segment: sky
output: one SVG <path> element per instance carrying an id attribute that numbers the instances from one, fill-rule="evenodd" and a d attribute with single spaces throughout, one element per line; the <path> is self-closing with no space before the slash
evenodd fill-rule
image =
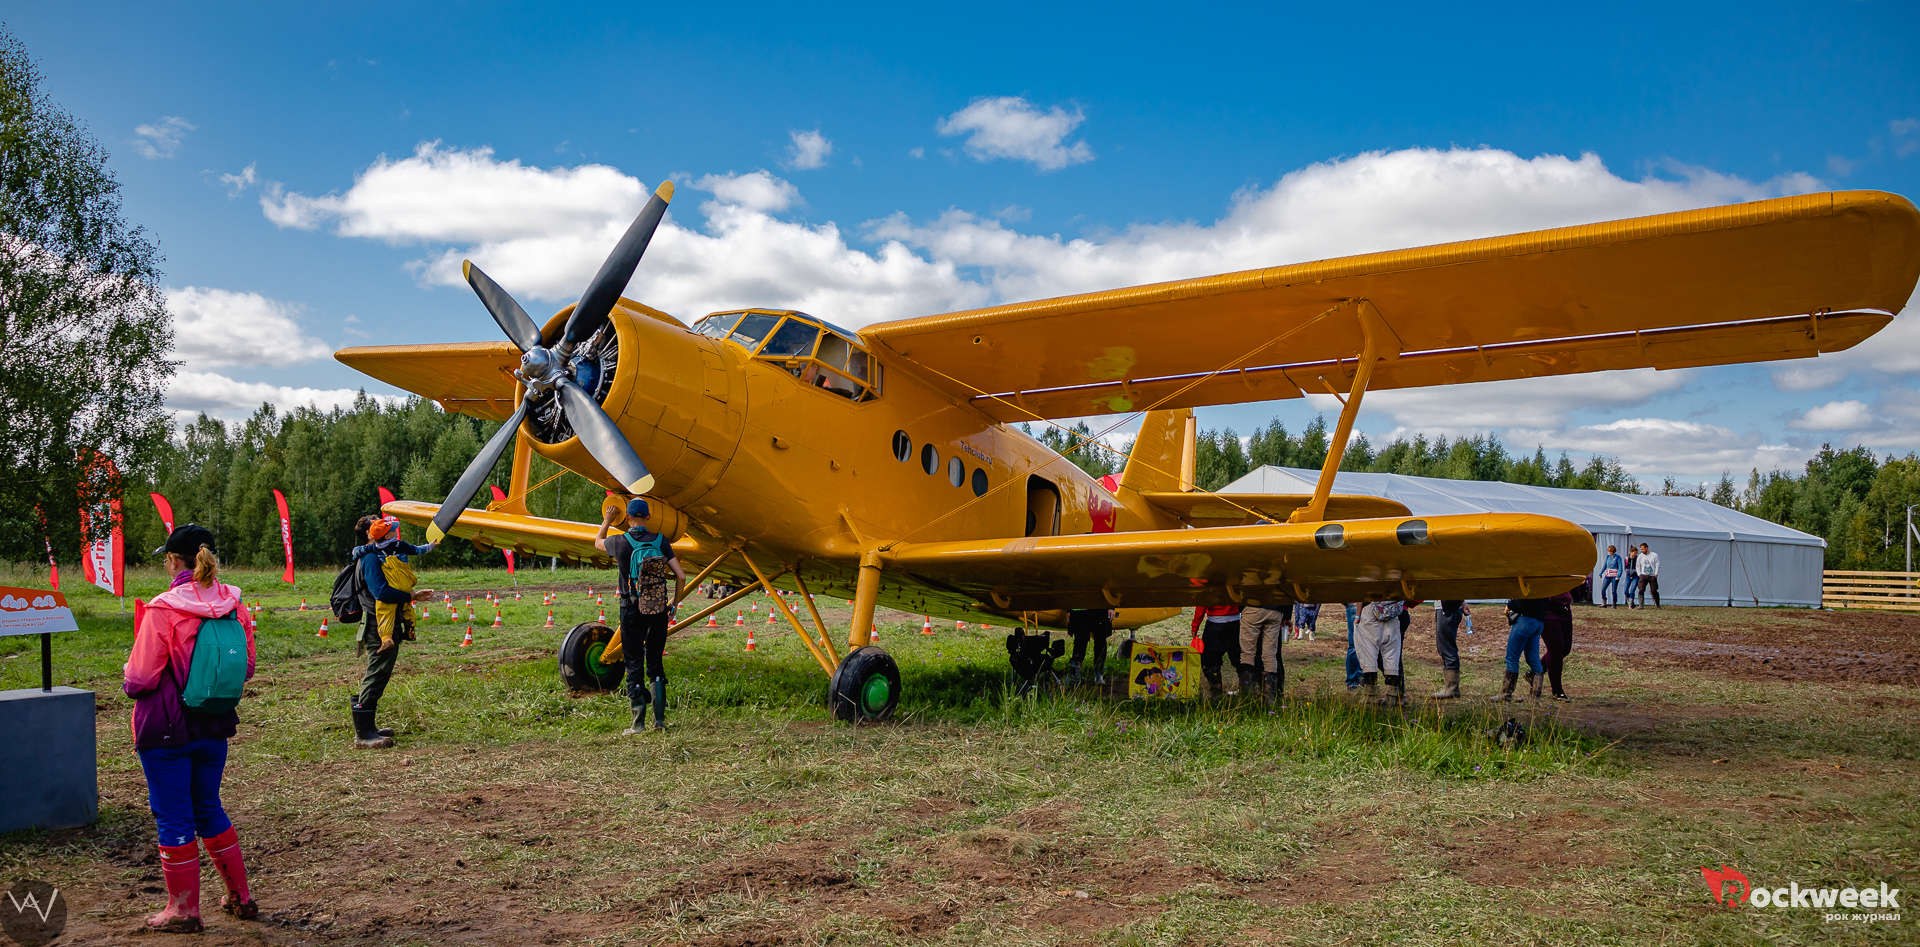
<path id="1" fill-rule="evenodd" d="M 1114 4 L 1037 11 L 1030 4 L 638 7 L 630 4 L 36 4 L 0 13 L 40 66 L 44 91 L 104 144 L 126 211 L 159 244 L 181 365 L 168 395 L 172 411 L 242 418 L 260 403 L 343 405 L 357 389 L 399 395 L 331 359 L 344 345 L 496 339 L 499 332 L 461 279 L 460 260 L 471 257 L 537 314 L 570 304 L 657 182 L 672 179 L 681 190 L 626 294 L 688 320 L 740 305 L 801 309 L 847 326 L 1002 302 L 1820 190 L 1870 188 L 1920 197 L 1920 6 L 1867 2 L 1442 7 L 1388 4 L 1194 9 Z M 1920 316 L 1912 305 L 1886 330 L 1843 355 L 1761 366 L 1615 373 L 1372 394 L 1357 424 L 1370 438 L 1494 433 L 1516 451 L 1613 456 L 1648 487 L 1799 467 L 1823 443 L 1901 453 L 1920 448 Z M 1338 405 L 1322 399 L 1201 409 L 1202 425 L 1247 432 L 1278 416 L 1293 431 Z"/>

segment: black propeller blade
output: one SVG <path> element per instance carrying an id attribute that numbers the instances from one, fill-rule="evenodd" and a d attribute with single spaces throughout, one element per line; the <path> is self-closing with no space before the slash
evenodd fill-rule
<path id="1" fill-rule="evenodd" d="M 517 301 L 478 267 L 469 261 L 463 261 L 463 274 L 490 313 L 509 338 L 524 352 L 542 344 L 540 330 Z"/>
<path id="2" fill-rule="evenodd" d="M 524 399 L 517 409 L 501 426 L 464 471 L 439 509 L 427 533 L 429 543 L 438 543 L 444 538 L 480 488 L 495 465 L 512 442 L 528 410 L 528 400 Z"/>
<path id="3" fill-rule="evenodd" d="M 672 182 L 663 182 L 614 248 L 579 300 L 565 327 L 564 340 L 575 345 L 592 336 L 606 321 L 611 309 L 633 274 L 667 208 L 674 191 Z"/>
<path id="4" fill-rule="evenodd" d="M 463 262 L 463 274 L 496 322 L 524 354 L 518 376 L 527 390 L 522 402 L 467 467 L 437 513 L 428 531 L 429 543 L 444 540 L 520 429 L 535 399 L 550 391 L 559 399 L 566 419 L 589 454 L 632 495 L 650 493 L 656 481 L 622 432 L 586 389 L 573 379 L 566 363 L 573 348 L 606 326 L 612 308 L 631 277 L 663 217 L 675 189 L 669 181 L 661 184 L 603 263 L 572 312 L 553 351 L 549 351 L 537 325 L 509 294 L 469 260 Z"/>
<path id="5" fill-rule="evenodd" d="M 578 438 L 597 462 L 632 494 L 643 495 L 651 491 L 655 480 L 619 428 L 587 391 L 570 378 L 561 382 L 559 390 L 568 420 Z"/>

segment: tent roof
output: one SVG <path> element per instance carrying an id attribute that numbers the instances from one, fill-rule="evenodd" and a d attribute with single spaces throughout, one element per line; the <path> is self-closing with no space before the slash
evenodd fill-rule
<path id="1" fill-rule="evenodd" d="M 1336 472 L 1334 492 L 1397 499 L 1418 516 L 1489 512 L 1535 513 L 1560 517 L 1594 532 L 1637 536 L 1714 539 L 1825 547 L 1824 539 L 1693 497 L 1625 494 L 1602 491 L 1412 476 L 1395 473 Z M 1220 493 L 1311 493 L 1319 473 L 1315 470 L 1263 466 L 1220 489 Z"/>

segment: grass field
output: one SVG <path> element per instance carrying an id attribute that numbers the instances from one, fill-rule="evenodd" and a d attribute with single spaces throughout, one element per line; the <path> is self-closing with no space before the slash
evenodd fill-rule
<path id="1" fill-rule="evenodd" d="M 1279 711 L 1231 698 L 1197 706 L 1147 706 L 1090 690 L 1015 698 L 1005 684 L 1004 630 L 920 633 L 921 616 L 882 615 L 882 644 L 899 658 L 906 692 L 895 723 L 856 728 L 827 721 L 823 676 L 788 631 L 754 613 L 757 653 L 732 626 L 678 637 L 669 644 L 670 731 L 626 739 L 623 696 L 570 697 L 559 684 L 553 652 L 563 629 L 598 613 L 584 590 L 607 573 L 529 571 L 499 630 L 481 601 L 471 649 L 439 608 L 407 651 L 380 713 L 400 742 L 385 752 L 352 749 L 345 703 L 360 670 L 348 628 L 315 638 L 329 576 L 308 575 L 291 591 L 272 574 L 230 575 L 262 605 L 258 666 L 227 775 L 225 803 L 242 832 L 264 920 L 248 925 L 210 913 L 207 943 L 1186 944 L 1347 943 L 1915 943 L 1915 922 L 1826 922 L 1820 909 L 1721 908 L 1709 897 L 1700 866 L 1737 865 L 1757 886 L 1909 886 L 1920 881 L 1919 616 L 1775 610 L 1579 611 L 1567 682 L 1576 702 L 1513 710 L 1532 731 L 1520 749 L 1500 749 L 1484 734 L 1504 718 L 1482 699 L 1497 681 L 1505 625 L 1488 608 L 1465 646 L 1469 700 L 1393 713 L 1350 703 L 1341 684 L 1342 622 L 1331 614 L 1318 641 L 1287 643 L 1288 701 Z M 58 884 L 72 907 L 65 943 L 121 943 L 162 900 L 150 818 L 118 684 L 132 622 L 76 579 L 67 585 L 83 629 L 55 640 L 57 681 L 99 691 L 100 822 L 86 829 L 0 836 L 0 882 L 30 877 Z M 0 638 L 0 689 L 38 686 L 38 643 Z M 1413 693 L 1437 685 L 1428 608 L 1407 638 Z M 502 573 L 436 572 L 426 582 L 439 588 L 511 591 Z M 129 576 L 134 594 L 157 593 L 163 579 L 154 571 Z M 1185 623 L 1146 630 L 1150 640 L 1186 640 Z M 549 589 L 562 630 L 541 630 Z"/>

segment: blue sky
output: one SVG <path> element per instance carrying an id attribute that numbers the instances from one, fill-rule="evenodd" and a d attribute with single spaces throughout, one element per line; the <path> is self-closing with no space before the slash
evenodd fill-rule
<path id="1" fill-rule="evenodd" d="M 1007 300 L 1820 189 L 1872 187 L 1920 197 L 1920 13 L 1908 2 L 1507 8 L 1191 9 L 1110 5 L 1052 12 L 978 4 L 952 9 L 534 5 L 41 5 L 3 15 L 42 67 L 45 89 L 108 147 L 129 215 L 160 243 L 184 361 L 172 406 L 239 416 L 260 399 L 330 403 L 366 381 L 327 357 L 339 345 L 495 338 L 497 331 L 458 278 L 457 260 L 470 254 L 537 311 L 565 305 L 652 185 L 670 175 L 684 189 L 629 293 L 689 319 L 725 305 L 793 305 L 848 325 Z M 1799 463 L 1824 440 L 1903 452 L 1920 446 L 1920 335 L 1911 313 L 1851 354 L 1794 365 L 1628 374 L 1387 394 L 1371 399 L 1359 426 L 1371 435 L 1495 431 L 1517 448 L 1612 453 L 1647 484 Z M 1296 429 L 1324 405 L 1293 403 L 1206 410 L 1202 423 L 1247 429 L 1276 414 Z"/>

